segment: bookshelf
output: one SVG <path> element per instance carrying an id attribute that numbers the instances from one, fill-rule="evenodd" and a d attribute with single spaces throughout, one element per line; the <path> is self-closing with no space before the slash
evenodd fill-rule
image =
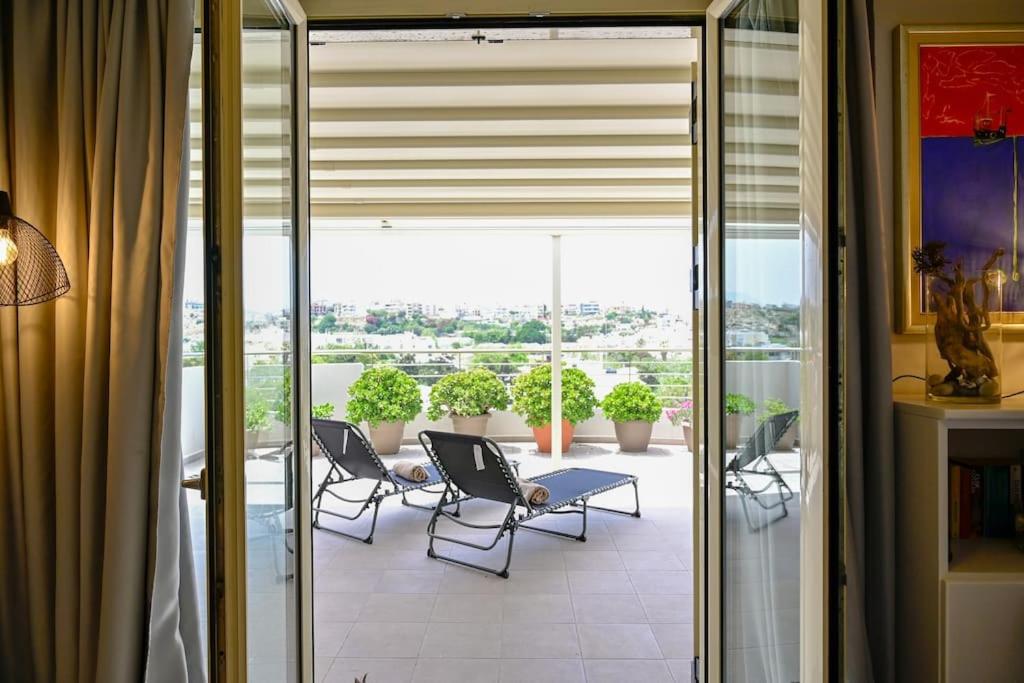
<path id="1" fill-rule="evenodd" d="M 1024 667 L 1019 654 L 1024 638 L 1024 554 L 1017 549 L 1013 538 L 982 537 L 950 539 L 950 464 L 981 468 L 1019 463 L 1024 444 L 1024 400 L 1008 400 L 999 405 L 975 406 L 931 403 L 917 397 L 896 397 L 896 575 L 898 680 L 954 682 L 963 681 L 1024 681 Z"/>

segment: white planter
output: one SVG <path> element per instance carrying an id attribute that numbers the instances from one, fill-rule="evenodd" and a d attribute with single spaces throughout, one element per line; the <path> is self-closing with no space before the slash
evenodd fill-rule
<path id="1" fill-rule="evenodd" d="M 369 430 L 370 439 L 375 450 L 380 455 L 392 455 L 398 453 L 400 449 L 403 436 L 405 423 L 401 421 L 394 422 L 383 422 L 376 426 L 370 425 Z"/>
<path id="2" fill-rule="evenodd" d="M 451 418 L 453 426 L 453 430 L 455 433 L 482 437 L 486 435 L 488 422 L 490 418 L 490 413 L 474 416 L 462 416 L 452 415 Z"/>
<path id="3" fill-rule="evenodd" d="M 645 421 L 630 421 L 626 422 L 614 422 L 616 437 L 622 452 L 646 452 L 650 442 L 653 424 Z"/>

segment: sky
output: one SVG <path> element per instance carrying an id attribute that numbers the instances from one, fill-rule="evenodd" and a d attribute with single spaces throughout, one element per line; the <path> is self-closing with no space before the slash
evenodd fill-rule
<path id="1" fill-rule="evenodd" d="M 312 233 L 311 281 L 312 299 L 361 304 L 394 300 L 445 305 L 466 304 L 484 306 L 549 303 L 551 298 L 551 238 L 545 234 L 499 232 L 488 234 L 398 231 L 388 233 L 316 231 Z M 589 233 L 562 236 L 562 303 L 596 301 L 606 306 L 621 304 L 680 313 L 690 310 L 689 275 L 691 257 L 689 232 L 641 231 L 629 234 Z M 798 240 L 736 240 L 726 243 L 726 298 L 751 303 L 797 305 L 800 291 L 800 253 Z M 245 238 L 243 271 L 247 311 L 272 312 L 286 307 L 290 297 L 290 262 L 287 238 L 262 233 Z M 201 239 L 197 231 L 188 231 L 185 295 L 190 301 L 203 299 Z"/>

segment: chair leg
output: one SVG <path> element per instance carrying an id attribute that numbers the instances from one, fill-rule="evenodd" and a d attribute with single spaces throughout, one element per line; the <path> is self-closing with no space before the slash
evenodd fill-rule
<path id="1" fill-rule="evenodd" d="M 427 553 L 428 557 L 482 571 L 508 579 L 515 532 L 517 526 L 513 518 L 515 506 L 511 505 L 502 523 L 497 525 L 477 525 L 463 521 L 442 509 L 453 502 L 458 506 L 458 499 L 445 502 L 449 495 L 455 496 L 448 487 L 440 503 L 435 508 L 427 528 L 429 541 Z M 434 545 L 435 540 L 444 541 L 482 551 L 493 550 L 507 531 L 509 535 L 504 565 L 500 570 L 441 554 L 436 551 Z M 480 529 L 496 529 L 497 533 L 493 541 L 485 546 L 442 535 L 436 532 L 437 522 L 442 516 L 464 527 Z"/>
<path id="2" fill-rule="evenodd" d="M 569 510 L 553 510 L 546 514 L 582 514 L 582 528 L 580 534 L 574 534 L 520 523 L 519 526 L 528 530 L 560 537 L 567 538 L 581 542 L 586 542 L 587 520 L 588 504 L 586 499 L 582 499 L 581 504 L 582 510 L 575 509 Z"/>
<path id="3" fill-rule="evenodd" d="M 361 507 L 355 515 L 346 515 L 318 507 L 313 507 L 314 515 L 313 527 L 325 531 L 360 541 L 367 544 L 372 544 L 379 513 L 379 509 L 384 496 L 378 493 L 381 487 L 381 482 L 378 482 L 365 500 L 361 501 L 353 501 L 334 494 L 337 498 L 346 502 L 361 502 Z M 373 504 L 373 514 L 369 534 L 365 537 L 357 535 L 334 528 L 323 526 L 319 521 L 319 514 L 324 514 L 350 521 L 354 521 L 360 518 L 369 508 Z"/>
<path id="4" fill-rule="evenodd" d="M 436 505 L 423 505 L 412 502 L 408 500 L 407 495 L 408 491 L 401 491 L 402 504 L 406 506 L 428 511 L 432 512 L 441 502 L 444 498 L 444 491 L 437 492 L 426 489 L 417 489 L 420 491 L 432 494 L 441 494 L 441 499 Z M 452 501 L 445 503 L 446 507 L 454 503 L 456 506 L 456 510 L 453 514 L 457 517 L 460 516 L 459 507 L 462 497 L 459 497 Z"/>

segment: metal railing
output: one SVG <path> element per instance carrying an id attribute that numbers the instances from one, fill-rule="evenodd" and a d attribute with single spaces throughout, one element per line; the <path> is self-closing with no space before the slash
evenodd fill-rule
<path id="1" fill-rule="evenodd" d="M 321 364 L 360 364 L 364 366 L 383 365 L 397 367 L 409 374 L 422 386 L 431 386 L 445 375 L 473 367 L 489 368 L 508 385 L 518 375 L 550 362 L 551 348 L 504 347 L 500 348 L 400 349 L 320 349 L 312 351 L 313 371 Z M 640 380 L 650 385 L 666 406 L 690 397 L 692 384 L 692 353 L 690 349 L 678 348 L 627 347 L 617 348 L 575 347 L 567 345 L 562 348 L 563 366 L 581 368 L 595 381 L 599 398 L 620 382 Z M 245 354 L 245 370 L 248 386 L 263 390 L 280 383 L 291 355 L 289 351 L 250 351 Z M 726 350 L 726 359 L 736 361 L 799 360 L 799 349 L 790 347 L 731 347 Z M 185 353 L 184 358 L 199 359 L 188 364 L 201 364 L 203 353 Z"/>

